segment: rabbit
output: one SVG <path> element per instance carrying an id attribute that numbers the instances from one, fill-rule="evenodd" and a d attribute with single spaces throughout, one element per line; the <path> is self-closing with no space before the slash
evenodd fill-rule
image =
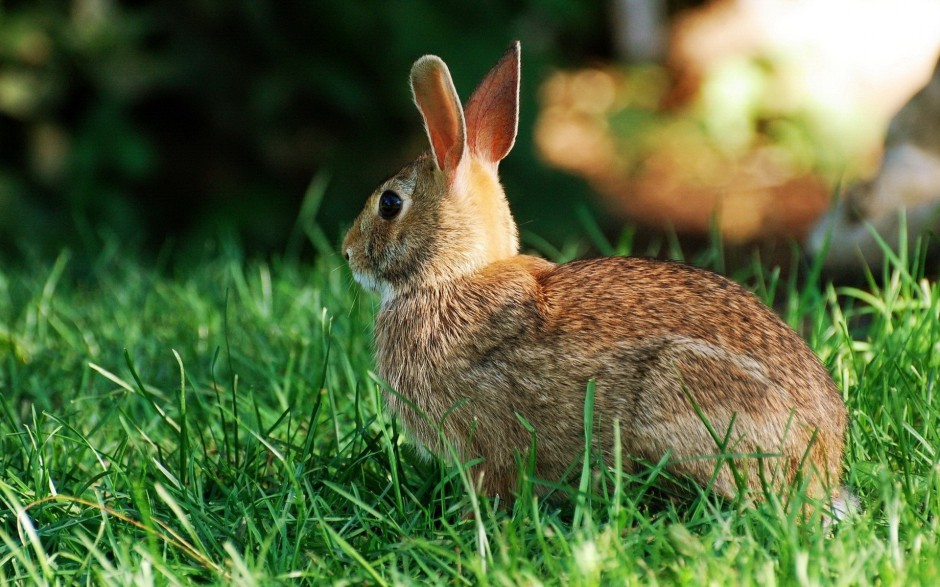
<path id="1" fill-rule="evenodd" d="M 831 505 L 840 498 L 841 465 L 847 416 L 841 393 L 807 344 L 749 291 L 722 276 L 677 262 L 621 257 L 590 259 L 561 264 L 519 253 L 517 229 L 496 169 L 515 143 L 519 117 L 520 44 L 515 42 L 486 76 L 463 108 L 445 63 L 437 56 L 424 56 L 414 63 L 410 78 L 414 99 L 424 121 L 431 149 L 376 188 L 344 238 L 342 249 L 355 280 L 381 297 L 375 323 L 375 356 L 378 372 L 393 391 L 384 394 L 388 409 L 427 452 L 478 462 L 469 469 L 475 488 L 488 496 L 513 501 L 518 474 L 517 455 L 527 455 L 535 428 L 535 476 L 561 482 L 585 450 L 584 409 L 589 380 L 595 384 L 593 439 L 606 464 L 613 464 L 615 426 L 619 426 L 626 471 L 633 471 L 642 460 L 657 462 L 668 455 L 668 468 L 729 497 L 741 490 L 727 461 L 720 466 L 718 442 L 725 442 L 725 454 L 746 455 L 733 460 L 749 491 L 803 480 L 811 497 Z"/>

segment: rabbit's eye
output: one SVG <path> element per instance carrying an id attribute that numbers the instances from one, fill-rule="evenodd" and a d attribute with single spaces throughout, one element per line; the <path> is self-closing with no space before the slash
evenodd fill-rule
<path id="1" fill-rule="evenodd" d="M 403 202 L 401 197 L 395 192 L 390 190 L 386 190 L 381 194 L 378 207 L 379 215 L 384 219 L 389 220 L 397 216 L 401 211 Z"/>

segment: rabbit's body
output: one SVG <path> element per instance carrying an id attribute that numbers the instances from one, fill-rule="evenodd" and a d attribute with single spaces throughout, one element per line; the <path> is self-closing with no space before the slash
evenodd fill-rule
<path id="1" fill-rule="evenodd" d="M 839 480 L 845 412 L 839 392 L 805 343 L 754 297 L 738 285 L 719 276 L 680 264 L 633 258 L 596 259 L 557 266 L 536 257 L 517 256 L 441 286 L 417 289 L 394 299 L 380 311 L 376 324 L 377 360 L 380 374 L 424 415 L 420 414 L 393 395 L 387 402 L 423 445 L 446 455 L 436 432 L 439 426 L 463 459 L 486 458 L 479 468 L 483 488 L 490 494 L 510 495 L 517 475 L 516 451 L 523 455 L 532 441 L 517 414 L 537 429 L 537 476 L 558 481 L 584 451 L 583 409 L 587 381 L 596 380 L 594 437 L 608 464 L 613 463 L 613 423 L 618 420 L 624 454 L 656 462 L 668 453 L 675 469 L 707 484 L 719 461 L 702 457 L 721 452 L 687 396 L 693 398 L 719 436 L 728 440 L 723 452 L 741 455 L 769 454 L 767 482 L 792 482 L 806 453 L 826 480 Z M 735 460 L 755 490 L 760 485 L 752 459 Z M 736 487 L 727 467 L 715 483 L 718 490 L 730 495 Z M 569 293 L 588 284 L 591 290 L 575 298 Z"/>
<path id="2" fill-rule="evenodd" d="M 376 326 L 376 358 L 380 374 L 396 392 L 387 395 L 388 405 L 423 446 L 438 454 L 449 455 L 438 431 L 463 460 L 482 458 L 473 475 L 487 494 L 510 497 L 517 477 L 516 453 L 526 453 L 533 439 L 521 419 L 535 428 L 537 476 L 557 482 L 576 464 L 585 447 L 584 411 L 587 382 L 596 381 L 593 438 L 611 465 L 615 423 L 619 423 L 624 455 L 656 462 L 668 455 L 671 468 L 707 484 L 720 464 L 715 454 L 742 455 L 735 461 L 750 488 L 792 482 L 800 471 L 810 479 L 810 494 L 821 499 L 839 483 L 846 415 L 840 393 L 806 343 L 748 291 L 721 276 L 681 264 L 635 258 L 607 258 L 556 265 L 540 258 L 518 254 L 516 228 L 496 173 L 497 163 L 508 153 L 515 135 L 519 48 L 515 46 L 485 79 L 466 107 L 466 121 L 443 61 L 426 56 L 413 67 L 412 83 L 433 149 L 377 188 L 342 245 L 356 279 L 382 295 Z M 726 465 L 715 481 L 716 490 L 731 495 L 736 486 Z M 759 476 L 756 455 L 766 455 L 763 478 Z"/>

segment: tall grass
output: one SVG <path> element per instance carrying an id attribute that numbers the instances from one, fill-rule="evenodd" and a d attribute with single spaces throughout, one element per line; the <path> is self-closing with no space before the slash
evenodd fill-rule
<path id="1" fill-rule="evenodd" d="M 691 485 L 677 494 L 660 462 L 628 477 L 615 464 L 598 476 L 584 466 L 580 497 L 568 503 L 539 500 L 530 462 L 520 461 L 521 497 L 509 508 L 475 496 L 461 469 L 422 459 L 382 407 L 382 384 L 372 372 L 371 329 L 375 301 L 352 283 L 347 270 L 314 225 L 300 225 L 293 251 L 304 234 L 320 248 L 316 261 L 247 259 L 233 243 L 189 268 L 150 268 L 111 247 L 92 263 L 61 257 L 0 270 L 0 500 L 0 583 L 41 584 L 270 584 L 279 582 L 361 584 L 762 584 L 934 584 L 940 577 L 940 397 L 940 292 L 919 255 L 895 256 L 862 287 L 832 287 L 810 265 L 800 283 L 756 264 L 738 276 L 802 332 L 832 372 L 848 404 L 851 419 L 845 464 L 846 480 L 862 501 L 858 515 L 827 530 L 819 516 L 803 521 L 798 510 L 773 499 L 753 507 L 725 501 Z M 609 253 L 630 253 L 630 234 L 606 248 Z M 697 260 L 719 268 L 720 251 Z"/>

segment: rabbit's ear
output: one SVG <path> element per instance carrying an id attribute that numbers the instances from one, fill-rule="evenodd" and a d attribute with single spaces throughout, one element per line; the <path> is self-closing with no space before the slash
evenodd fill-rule
<path id="1" fill-rule="evenodd" d="M 452 179 L 464 153 L 466 144 L 466 128 L 463 111 L 447 66 L 440 58 L 428 54 L 414 63 L 411 73 L 411 85 L 415 100 L 424 120 L 431 148 L 438 167 Z"/>
<path id="2" fill-rule="evenodd" d="M 495 165 L 507 155 L 513 146 L 517 134 L 519 110 L 520 58 L 520 43 L 516 40 L 482 81 L 469 100 L 466 109 L 466 121 L 468 136 L 468 143 L 472 153 L 484 161 Z"/>

